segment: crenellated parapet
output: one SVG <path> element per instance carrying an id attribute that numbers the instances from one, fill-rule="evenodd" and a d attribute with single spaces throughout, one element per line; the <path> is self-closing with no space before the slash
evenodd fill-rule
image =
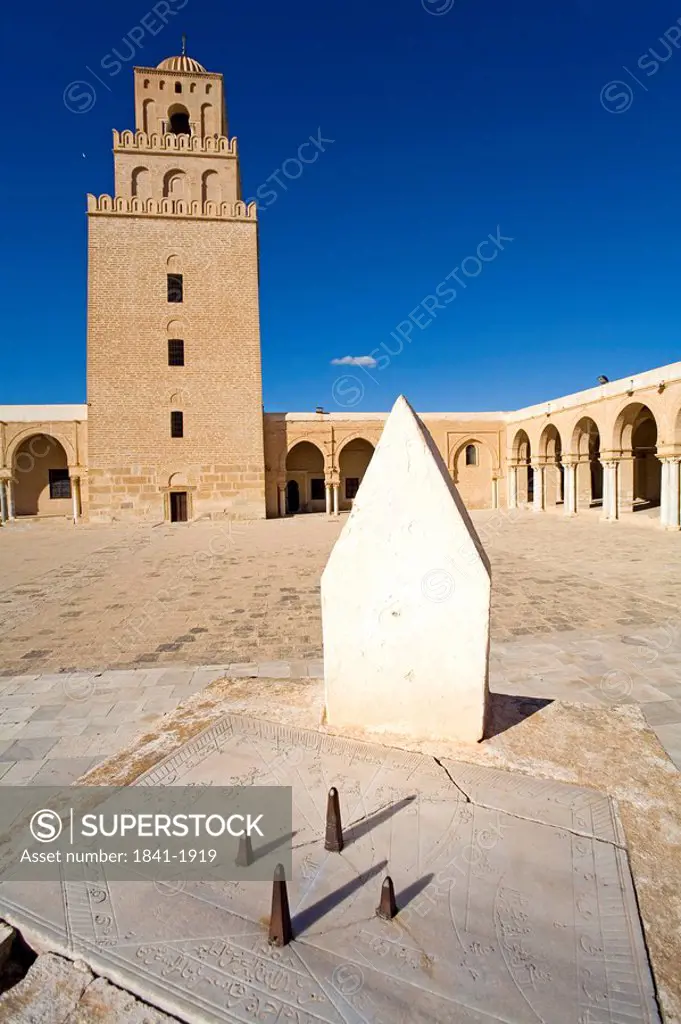
<path id="1" fill-rule="evenodd" d="M 253 202 L 249 204 L 239 201 L 235 203 L 207 201 L 203 202 L 180 200 L 168 198 L 159 199 L 102 195 L 87 194 L 87 212 L 91 215 L 117 215 L 175 217 L 182 218 L 255 221 L 257 217 L 257 204 Z"/>
<path id="2" fill-rule="evenodd" d="M 126 130 L 120 132 L 113 129 L 113 152 L 125 151 L 142 152 L 180 152 L 199 155 L 237 157 L 237 137 L 205 136 L 168 133 L 163 134 L 155 133 L 149 134 L 140 130 L 136 131 Z"/>

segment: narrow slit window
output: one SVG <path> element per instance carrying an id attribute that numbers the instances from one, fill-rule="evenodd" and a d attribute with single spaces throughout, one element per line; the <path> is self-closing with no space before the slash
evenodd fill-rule
<path id="1" fill-rule="evenodd" d="M 183 412 L 174 410 L 170 413 L 171 427 L 171 438 L 181 438 L 184 436 L 183 423 Z"/>
<path id="2" fill-rule="evenodd" d="M 167 296 L 168 302 L 180 303 L 183 302 L 183 278 L 182 274 L 167 274 Z"/>
<path id="3" fill-rule="evenodd" d="M 185 366 L 184 340 L 180 339 L 168 339 L 168 366 Z"/>

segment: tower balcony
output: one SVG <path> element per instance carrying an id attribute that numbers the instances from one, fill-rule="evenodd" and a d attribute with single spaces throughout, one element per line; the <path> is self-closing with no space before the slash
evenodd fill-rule
<path id="1" fill-rule="evenodd" d="M 217 135 L 202 137 L 198 134 L 176 134 L 170 131 L 170 122 L 165 119 L 162 123 L 163 132 L 148 134 L 143 131 L 125 130 L 121 132 L 113 129 L 113 146 L 114 152 L 126 151 L 139 152 L 182 152 L 201 155 L 237 157 L 237 138 Z M 197 122 L 189 122 L 193 133 L 197 130 Z"/>
<path id="2" fill-rule="evenodd" d="M 160 199 L 118 196 L 87 194 L 87 211 L 89 215 L 103 215 L 149 217 L 243 221 L 255 223 L 257 219 L 257 204 L 240 201 L 234 203 L 207 201 L 201 202 L 167 198 Z"/>

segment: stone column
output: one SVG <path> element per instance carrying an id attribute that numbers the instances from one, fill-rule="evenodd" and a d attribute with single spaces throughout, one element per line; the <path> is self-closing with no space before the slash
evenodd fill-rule
<path id="1" fill-rule="evenodd" d="M 286 517 L 286 486 L 279 484 L 278 487 L 278 505 L 279 517 Z"/>
<path id="2" fill-rule="evenodd" d="M 544 501 L 544 466 L 540 465 L 532 465 L 533 481 L 533 511 L 538 512 L 544 511 L 545 506 Z"/>
<path id="3" fill-rule="evenodd" d="M 4 523 L 8 520 L 7 504 L 7 498 L 5 481 L 0 479 L 0 521 Z"/>
<path id="4" fill-rule="evenodd" d="M 528 480 L 530 468 L 527 464 L 523 463 L 517 466 L 517 490 L 516 488 L 517 502 L 519 507 L 527 507 L 528 501 Z"/>
<path id="5" fill-rule="evenodd" d="M 576 477 L 577 463 L 572 461 L 563 460 L 564 468 L 564 511 L 566 515 L 575 515 L 577 510 L 576 502 L 577 492 L 576 488 L 577 484 Z"/>
<path id="6" fill-rule="evenodd" d="M 492 489 L 491 500 L 493 509 L 498 509 L 499 505 L 498 488 L 498 478 L 494 477 L 492 480 Z"/>
<path id="7" fill-rule="evenodd" d="M 603 462 L 603 499 L 601 519 L 605 521 L 616 521 L 618 518 L 618 475 L 617 471 L 618 465 L 617 460 L 608 460 Z"/>
<path id="8" fill-rule="evenodd" d="M 589 509 L 591 503 L 592 497 L 591 464 L 589 460 L 584 461 L 580 460 L 575 467 L 576 473 L 575 511 L 581 508 Z"/>
<path id="9" fill-rule="evenodd" d="M 661 468 L 660 514 L 660 526 L 666 529 L 669 516 L 669 485 L 668 478 L 669 460 L 660 456 Z"/>
<path id="10" fill-rule="evenodd" d="M 668 528 L 675 530 L 681 529 L 681 495 L 680 491 L 681 483 L 681 457 L 676 456 L 670 460 L 669 469 L 669 519 Z"/>
<path id="11" fill-rule="evenodd" d="M 633 512 L 634 496 L 634 458 L 632 452 L 625 452 L 618 460 L 618 468 L 617 472 L 618 480 L 618 506 L 620 514 Z"/>
<path id="12" fill-rule="evenodd" d="M 9 478 L 6 482 L 8 518 L 10 522 L 15 520 L 15 509 L 13 485 L 13 481 Z"/>
<path id="13" fill-rule="evenodd" d="M 553 508 L 557 504 L 559 493 L 559 479 L 560 471 L 556 461 L 550 461 L 544 468 L 544 508 Z"/>
<path id="14" fill-rule="evenodd" d="M 680 529 L 680 481 L 679 458 L 662 458 L 660 524 L 664 529 L 676 530 Z"/>
<path id="15" fill-rule="evenodd" d="M 339 493 L 340 485 L 337 481 L 333 485 L 333 514 L 337 516 L 339 513 Z"/>
<path id="16" fill-rule="evenodd" d="M 73 519 L 74 524 L 77 524 L 80 518 L 80 478 L 77 476 L 72 476 L 71 479 L 72 501 Z"/>
<path id="17" fill-rule="evenodd" d="M 332 486 L 330 482 L 327 482 L 325 486 L 325 510 L 327 515 L 330 515 L 332 511 Z"/>
<path id="18" fill-rule="evenodd" d="M 507 504 L 509 509 L 514 509 L 518 507 L 517 466 L 513 465 L 508 465 L 508 495 Z"/>

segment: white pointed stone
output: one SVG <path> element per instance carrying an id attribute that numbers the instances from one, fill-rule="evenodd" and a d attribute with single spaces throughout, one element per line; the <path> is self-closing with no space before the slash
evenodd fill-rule
<path id="1" fill-rule="evenodd" d="M 327 722 L 335 728 L 358 727 L 372 733 L 389 732 L 411 737 L 457 739 L 471 743 L 483 737 L 488 701 L 488 667 L 491 576 L 489 562 L 467 512 L 431 436 L 402 395 L 394 405 L 360 487 L 348 519 L 324 570 L 321 587 Z"/>

